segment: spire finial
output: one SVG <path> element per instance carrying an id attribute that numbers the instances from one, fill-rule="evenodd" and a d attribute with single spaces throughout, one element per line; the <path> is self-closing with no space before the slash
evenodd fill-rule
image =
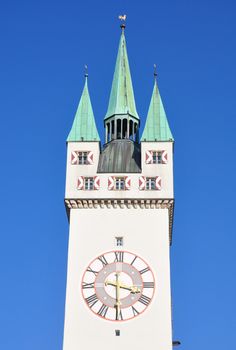
<path id="1" fill-rule="evenodd" d="M 153 65 L 154 69 L 154 79 L 156 83 L 157 81 L 157 65 L 155 64 Z"/>
<path id="2" fill-rule="evenodd" d="M 126 14 L 122 15 L 118 15 L 120 16 L 118 17 L 121 22 L 120 28 L 121 26 L 121 28 L 123 32 L 126 26 L 125 23 L 127 16 Z"/>
<path id="3" fill-rule="evenodd" d="M 84 66 L 85 72 L 84 76 L 85 76 L 86 79 L 88 76 L 88 67 L 86 63 Z"/>

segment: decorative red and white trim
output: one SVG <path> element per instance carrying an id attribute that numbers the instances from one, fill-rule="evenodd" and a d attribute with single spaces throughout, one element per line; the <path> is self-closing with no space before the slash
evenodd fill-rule
<path id="1" fill-rule="evenodd" d="M 145 152 L 145 163 L 148 164 L 153 164 L 153 152 L 161 152 L 161 163 L 159 164 L 167 164 L 168 162 L 168 154 L 166 150 L 149 150 Z"/>
<path id="2" fill-rule="evenodd" d="M 83 190 L 84 186 L 84 177 L 83 176 L 79 176 L 77 182 L 77 189 L 79 190 Z"/>
<path id="3" fill-rule="evenodd" d="M 100 178 L 97 176 L 95 176 L 94 179 L 94 190 L 99 190 L 100 188 Z"/>
<path id="4" fill-rule="evenodd" d="M 94 162 L 93 158 L 94 160 L 94 155 L 92 151 L 90 151 L 89 153 L 88 151 L 87 159 L 87 163 L 91 165 L 91 164 L 95 163 Z"/>
<path id="5" fill-rule="evenodd" d="M 92 151 L 80 150 L 75 150 L 77 151 L 72 151 L 71 154 L 71 164 L 74 165 L 78 165 L 79 163 L 79 155 L 80 151 L 82 153 L 87 153 L 87 162 L 84 164 L 82 165 L 90 165 L 94 163 L 94 153 Z"/>
<path id="6" fill-rule="evenodd" d="M 141 176 L 140 178 L 139 176 L 139 190 L 145 190 L 146 188 L 146 178 L 145 176 Z M 161 177 L 159 176 L 154 177 L 155 179 L 155 190 L 160 190 L 162 189 L 161 184 L 162 186 L 161 181 Z"/>

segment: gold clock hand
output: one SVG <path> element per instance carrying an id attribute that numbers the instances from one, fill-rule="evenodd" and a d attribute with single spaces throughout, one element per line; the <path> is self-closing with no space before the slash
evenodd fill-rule
<path id="1" fill-rule="evenodd" d="M 120 310 L 120 304 L 121 306 L 120 297 L 120 287 L 119 274 L 117 271 L 116 276 L 116 305 L 115 303 L 116 309 L 116 320 L 119 320 Z"/>
<path id="2" fill-rule="evenodd" d="M 140 293 L 141 291 L 138 287 L 134 285 L 132 286 L 128 286 L 124 284 L 120 283 L 120 288 L 127 290 L 128 290 L 132 293 L 134 294 L 136 293 Z"/>
<path id="3" fill-rule="evenodd" d="M 128 286 L 122 283 L 119 283 L 120 288 L 127 290 L 128 290 L 132 293 L 140 293 L 141 291 L 139 287 L 138 289 L 138 287 L 134 285 L 132 286 Z M 106 286 L 109 285 L 116 287 L 117 286 L 117 282 L 113 281 L 111 281 L 107 280 L 105 283 Z"/>

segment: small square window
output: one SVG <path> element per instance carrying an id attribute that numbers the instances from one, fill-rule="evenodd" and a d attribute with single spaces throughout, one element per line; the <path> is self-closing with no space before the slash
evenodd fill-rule
<path id="1" fill-rule="evenodd" d="M 115 178 L 115 190 L 125 190 L 125 178 L 123 177 L 119 177 Z"/>
<path id="2" fill-rule="evenodd" d="M 94 188 L 94 178 L 92 177 L 85 177 L 84 180 L 84 189 L 87 190 L 93 190 Z"/>
<path id="3" fill-rule="evenodd" d="M 88 152 L 78 152 L 78 164 L 82 165 L 87 164 Z"/>
<path id="4" fill-rule="evenodd" d="M 153 151 L 152 155 L 153 159 L 153 164 L 162 164 L 162 151 Z"/>
<path id="5" fill-rule="evenodd" d="M 146 190 L 155 190 L 156 188 L 156 178 L 154 177 L 147 177 L 146 180 Z"/>
<path id="6" fill-rule="evenodd" d="M 115 334 L 116 336 L 120 336 L 120 330 L 115 330 Z"/>
<path id="7" fill-rule="evenodd" d="M 118 237 L 114 238 L 116 239 L 116 246 L 120 246 L 118 247 L 123 246 L 123 237 Z"/>

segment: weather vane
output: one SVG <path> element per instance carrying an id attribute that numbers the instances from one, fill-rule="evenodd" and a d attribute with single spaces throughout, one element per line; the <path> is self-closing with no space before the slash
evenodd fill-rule
<path id="1" fill-rule="evenodd" d="M 126 13 L 125 15 L 119 15 L 119 17 L 118 17 L 120 20 L 125 22 L 127 17 Z"/>
<path id="2" fill-rule="evenodd" d="M 121 28 L 123 32 L 125 28 L 125 24 L 126 18 L 128 16 L 125 15 L 119 15 L 119 17 L 118 17 L 121 22 L 120 28 L 121 26 Z"/>

